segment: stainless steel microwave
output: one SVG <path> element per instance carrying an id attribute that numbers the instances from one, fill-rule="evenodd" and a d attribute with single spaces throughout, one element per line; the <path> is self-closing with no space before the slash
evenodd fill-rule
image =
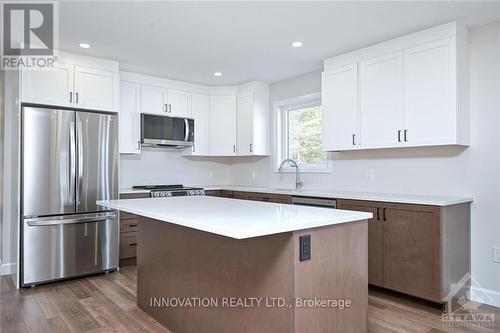
<path id="1" fill-rule="evenodd" d="M 150 147 L 160 147 L 181 148 L 193 146 L 194 138 L 194 119 L 178 117 L 173 117 L 141 113 L 141 146 Z"/>

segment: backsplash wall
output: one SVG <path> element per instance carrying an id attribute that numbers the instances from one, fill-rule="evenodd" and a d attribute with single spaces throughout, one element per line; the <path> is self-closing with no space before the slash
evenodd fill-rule
<path id="1" fill-rule="evenodd" d="M 215 158 L 189 157 L 183 156 L 185 153 L 179 150 L 168 150 L 149 148 L 144 148 L 140 154 L 136 155 L 120 155 L 120 188 L 128 188 L 134 185 L 157 184 L 209 185 L 229 184 L 230 178 L 230 166 L 226 158 Z"/>

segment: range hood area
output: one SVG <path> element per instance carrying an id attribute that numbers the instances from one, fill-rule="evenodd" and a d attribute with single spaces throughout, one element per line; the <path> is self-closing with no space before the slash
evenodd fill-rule
<path id="1" fill-rule="evenodd" d="M 194 119 L 179 117 L 175 117 L 153 114 L 141 113 L 141 139 L 140 143 L 141 147 L 166 148 L 173 148 L 180 149 L 193 146 L 194 138 Z"/>

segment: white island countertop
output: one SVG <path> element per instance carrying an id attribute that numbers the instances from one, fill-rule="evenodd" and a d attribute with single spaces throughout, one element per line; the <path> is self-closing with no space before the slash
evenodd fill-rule
<path id="1" fill-rule="evenodd" d="M 97 204 L 106 207 L 191 228 L 237 239 L 241 239 L 314 228 L 369 219 L 373 217 L 371 213 L 283 204 L 200 196 L 187 197 L 153 198 L 97 201 Z"/>

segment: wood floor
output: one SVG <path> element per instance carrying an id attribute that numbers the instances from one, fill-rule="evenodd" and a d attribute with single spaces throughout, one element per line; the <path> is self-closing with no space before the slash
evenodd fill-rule
<path id="1" fill-rule="evenodd" d="M 136 306 L 136 270 L 134 266 L 123 267 L 119 272 L 46 285 L 28 289 L 16 290 L 11 279 L 7 277 L 0 277 L 0 333 L 19 332 L 169 332 Z M 440 310 L 426 303 L 379 290 L 370 290 L 369 305 L 369 332 L 375 333 L 382 332 L 500 332 L 500 309 L 482 305 L 476 311 L 484 313 L 494 313 L 496 320 L 495 327 L 485 328 L 442 327 Z"/>

